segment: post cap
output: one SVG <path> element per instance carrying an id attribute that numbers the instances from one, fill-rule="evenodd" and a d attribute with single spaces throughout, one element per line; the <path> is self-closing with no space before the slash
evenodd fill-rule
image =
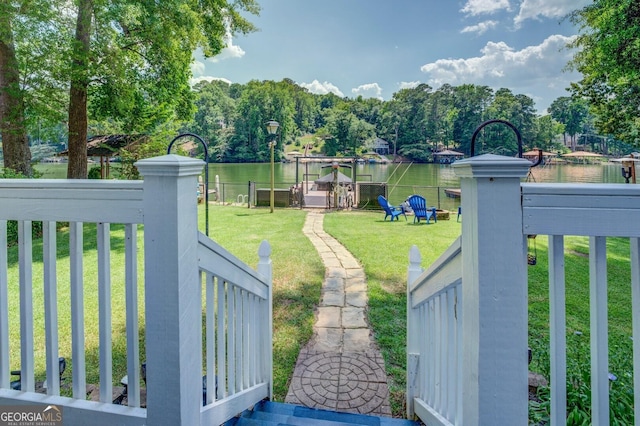
<path id="1" fill-rule="evenodd" d="M 519 178 L 526 176 L 533 163 L 527 159 L 510 157 L 492 154 L 484 154 L 482 155 L 473 157 L 457 161 L 452 164 L 455 174 L 460 177 L 485 177 L 504 178 L 508 177 Z"/>

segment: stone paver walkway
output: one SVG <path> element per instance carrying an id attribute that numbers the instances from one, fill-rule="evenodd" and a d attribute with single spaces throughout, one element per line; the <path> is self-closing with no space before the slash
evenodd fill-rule
<path id="1" fill-rule="evenodd" d="M 315 408 L 374 415 L 391 416 L 389 393 L 383 359 L 371 335 L 366 316 L 367 299 L 367 286 L 364 271 L 355 259 L 342 245 L 323 230 L 324 212 L 309 211 L 303 231 L 315 246 L 326 267 L 325 279 L 323 283 L 321 301 L 317 310 L 313 337 L 300 352 L 291 383 L 285 402 Z"/>

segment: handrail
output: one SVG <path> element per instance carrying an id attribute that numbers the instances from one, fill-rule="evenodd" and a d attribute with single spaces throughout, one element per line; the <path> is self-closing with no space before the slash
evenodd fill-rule
<path id="1" fill-rule="evenodd" d="M 462 402 L 461 370 L 462 354 L 462 244 L 460 236 L 429 268 L 421 273 L 421 256 L 416 246 L 411 247 L 407 297 L 407 416 L 412 419 L 415 414 L 426 423 L 444 426 L 450 426 L 458 423 L 461 418 Z"/>
<path id="2" fill-rule="evenodd" d="M 448 286 L 455 285 L 461 280 L 461 237 L 458 237 L 440 257 L 412 283 L 409 284 L 409 291 L 412 296 L 412 302 L 415 308 L 423 303 L 431 297 L 442 291 L 446 291 Z"/>

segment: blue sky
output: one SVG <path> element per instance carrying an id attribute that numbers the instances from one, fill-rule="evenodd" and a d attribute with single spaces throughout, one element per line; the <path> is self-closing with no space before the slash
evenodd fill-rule
<path id="1" fill-rule="evenodd" d="M 222 79 L 229 82 L 244 84 L 251 80 L 280 80 L 288 78 L 316 94 L 332 92 L 340 96 L 354 98 L 360 95 L 388 100 L 400 89 L 426 82 L 435 89 L 446 83 L 456 86 L 468 83 L 510 89 L 516 94 L 526 94 L 535 101 L 537 110 L 542 114 L 555 98 L 568 95 L 565 89 L 580 77 L 576 72 L 563 71 L 572 53 L 563 47 L 578 31 L 564 16 L 573 10 L 591 4 L 590 0 L 267 0 L 260 0 L 261 16 L 247 15 L 248 19 L 259 29 L 254 33 L 228 38 L 226 48 L 214 58 L 205 59 L 198 54 L 192 68 L 195 79 Z"/>

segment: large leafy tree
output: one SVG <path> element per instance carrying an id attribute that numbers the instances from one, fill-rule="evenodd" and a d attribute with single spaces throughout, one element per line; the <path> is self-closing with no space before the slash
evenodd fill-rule
<path id="1" fill-rule="evenodd" d="M 43 135 L 55 133 L 57 139 L 62 135 L 66 140 L 66 131 L 60 135 L 60 123 L 65 121 L 63 112 L 67 105 L 65 91 L 69 90 L 64 82 L 67 73 L 61 66 L 66 55 L 66 44 L 70 38 L 68 14 L 61 12 L 66 0 L 23 0 L 21 1 L 0 1 L 0 129 L 2 133 L 5 167 L 14 169 L 28 176 L 31 172 L 31 156 L 28 139 L 28 133 L 37 130 L 38 138 Z"/>
<path id="2" fill-rule="evenodd" d="M 525 95 L 514 95 L 510 89 L 502 88 L 496 91 L 494 99 L 487 111 L 488 118 L 505 120 L 512 124 L 519 132 L 522 138 L 523 149 L 535 140 L 535 113 L 533 100 Z M 495 123 L 490 126 L 486 126 L 478 136 L 474 153 L 489 152 L 506 155 L 514 155 L 518 149 L 518 141 L 514 131 L 500 123 Z"/>
<path id="3" fill-rule="evenodd" d="M 577 97 L 560 97 L 553 101 L 548 110 L 552 117 L 558 122 L 564 124 L 564 131 L 563 133 L 565 145 L 567 145 L 567 136 L 571 137 L 569 138 L 572 150 L 576 150 L 576 135 L 583 131 L 584 126 L 589 120 L 589 111 L 588 106 L 585 100 Z"/>
<path id="4" fill-rule="evenodd" d="M 20 83 L 19 69 L 15 46 L 13 30 L 14 19 L 17 12 L 11 2 L 3 1 L 0 5 L 0 130 L 3 144 L 4 166 L 8 168 L 26 175 L 31 175 L 30 161 L 31 157 L 29 149 L 25 122 L 24 105 L 24 95 Z"/>
<path id="5" fill-rule="evenodd" d="M 432 87 L 426 84 L 420 84 L 414 88 L 406 88 L 394 93 L 392 98 L 394 115 L 398 119 L 397 130 L 397 151 L 401 154 L 412 158 L 416 158 L 409 155 L 409 151 L 414 152 L 429 152 L 427 123 L 428 117 L 427 111 L 428 101 L 432 93 Z M 427 157 L 422 156 L 421 160 Z"/>
<path id="6" fill-rule="evenodd" d="M 530 145 L 531 148 L 538 148 L 547 151 L 559 150 L 561 147 L 560 143 L 556 142 L 556 136 L 563 133 L 565 128 L 564 124 L 558 122 L 549 114 L 547 114 L 536 118 L 535 122 L 536 126 L 535 138 Z"/>
<path id="7" fill-rule="evenodd" d="M 158 2 L 142 2 L 131 0 L 114 0 L 106 3 L 100 0 L 50 1 L 32 0 L 0 3 L 0 92 L 3 108 L 0 112 L 0 123 L 7 160 L 17 169 L 30 163 L 25 120 L 35 115 L 28 112 L 38 110 L 38 99 L 47 99 L 59 111 L 68 106 L 68 137 L 69 157 L 68 178 L 83 178 L 87 176 L 86 144 L 89 119 L 109 121 L 111 127 L 127 132 L 153 131 L 166 128 L 166 123 L 175 123 L 190 118 L 193 112 L 193 96 L 189 83 L 192 54 L 198 48 L 207 56 L 215 55 L 225 47 L 225 39 L 229 33 L 253 31 L 253 27 L 240 13 L 244 11 L 257 14 L 259 10 L 256 0 L 221 0 Z M 40 78 L 22 79 L 23 87 L 19 86 L 21 66 Z M 13 31 L 17 24 L 30 30 Z M 34 63 L 33 58 L 49 59 Z M 68 95 L 59 96 L 64 87 Z"/>
<path id="8" fill-rule="evenodd" d="M 457 112 L 456 119 L 453 125 L 453 140 L 458 143 L 458 149 L 468 153 L 470 150 L 470 143 L 475 129 L 487 119 L 487 110 L 493 99 L 494 93 L 491 87 L 468 84 L 455 87 L 455 105 Z"/>
<path id="9" fill-rule="evenodd" d="M 236 109 L 236 100 L 230 97 L 230 85 L 223 81 L 203 81 L 193 87 L 196 97 L 195 105 L 197 110 L 192 125 L 188 130 L 192 131 L 204 138 L 210 149 L 210 158 L 220 161 L 225 157 L 228 146 L 229 137 L 235 123 Z"/>
<path id="10" fill-rule="evenodd" d="M 109 118 L 119 120 L 124 131 L 149 130 L 167 121 L 189 119 L 193 112 L 193 99 L 189 84 L 192 54 L 199 47 L 207 57 L 215 55 L 225 47 L 225 36 L 230 32 L 245 32 L 253 30 L 253 26 L 239 14 L 242 10 L 257 13 L 259 9 L 255 0 L 237 0 L 229 3 L 225 0 L 158 2 L 142 2 L 131 0 L 116 0 L 108 3 L 95 0 L 76 0 L 77 16 L 75 39 L 71 46 L 69 125 L 69 160 L 68 178 L 86 178 L 86 141 L 89 112 L 97 119 Z"/>
<path id="11" fill-rule="evenodd" d="M 295 113 L 295 103 L 290 91 L 289 83 L 285 81 L 277 83 L 272 81 L 261 81 L 253 80 L 247 84 L 237 102 L 237 116 L 235 124 L 235 134 L 228 148 L 225 160 L 238 162 L 261 161 L 268 161 L 270 155 L 269 144 L 269 136 L 266 129 L 266 123 L 270 120 L 276 120 L 279 124 L 276 151 L 276 157 L 279 158 L 279 153 L 282 149 L 282 144 L 287 142 L 293 134 L 297 132 L 294 119 Z"/>
<path id="12" fill-rule="evenodd" d="M 19 172 L 24 175 L 31 175 L 31 157 L 27 135 L 29 123 L 29 116 L 38 116 L 40 120 L 46 120 L 48 115 L 43 105 L 55 106 L 56 97 L 45 89 L 50 87 L 51 72 L 42 71 L 48 68 L 46 64 L 56 60 L 57 49 L 46 48 L 58 38 L 59 29 L 52 20 L 54 7 L 58 3 L 54 0 L 32 0 L 28 1 L 0 1 L 0 133 L 2 137 L 5 167 Z M 40 92 L 43 96 L 34 96 L 35 85 L 44 88 Z M 41 24 L 48 21 L 48 25 Z"/>
<path id="13" fill-rule="evenodd" d="M 571 14 L 572 21 L 580 26 L 580 34 L 571 45 L 579 49 L 571 63 L 583 76 L 582 80 L 572 86 L 572 92 L 587 99 L 596 117 L 595 125 L 601 134 L 611 134 L 620 139 L 638 146 L 640 142 L 640 42 L 640 3 L 636 0 L 594 0 L 592 4 Z"/>

